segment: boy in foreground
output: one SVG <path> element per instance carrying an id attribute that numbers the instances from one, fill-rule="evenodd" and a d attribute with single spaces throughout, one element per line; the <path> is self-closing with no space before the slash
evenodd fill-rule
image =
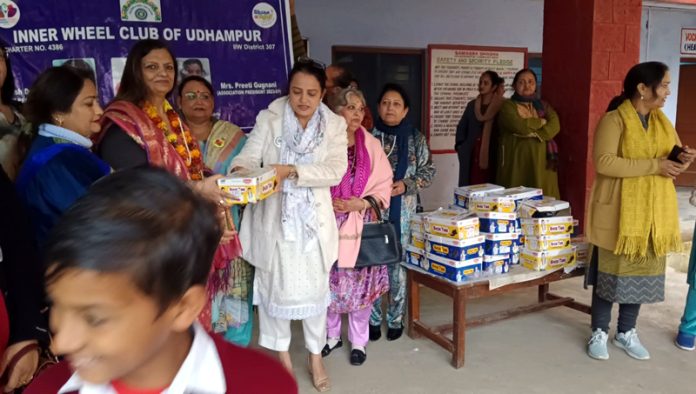
<path id="1" fill-rule="evenodd" d="M 46 287 L 52 304 L 50 324 L 54 334 L 52 347 L 55 353 L 65 357 L 64 361 L 40 375 L 24 393 L 29 394 L 67 393 L 94 394 L 150 394 L 297 393 L 296 383 L 281 365 L 263 354 L 231 344 L 216 336 L 210 337 L 195 320 L 206 302 L 206 283 L 221 231 L 215 208 L 173 176 L 162 170 L 149 168 L 119 171 L 100 180 L 60 220 L 47 247 Z"/>

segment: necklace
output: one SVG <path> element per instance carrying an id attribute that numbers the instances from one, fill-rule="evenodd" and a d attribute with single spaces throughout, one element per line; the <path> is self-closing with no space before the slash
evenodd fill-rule
<path id="1" fill-rule="evenodd" d="M 185 128 L 178 115 L 173 109 L 166 99 L 163 104 L 163 108 L 167 116 L 167 123 L 159 115 L 157 109 L 150 103 L 146 101 L 143 105 L 143 110 L 161 132 L 162 131 L 166 139 L 175 149 L 178 155 L 183 159 L 192 180 L 199 180 L 203 179 L 203 165 L 201 157 L 201 152 L 197 144 L 195 144 L 189 130 Z"/>
<path id="2" fill-rule="evenodd" d="M 396 143 L 396 137 L 394 137 L 394 140 L 390 149 L 388 153 L 387 152 L 387 157 L 390 157 L 394 150 Z M 384 138 L 384 134 L 382 134 L 381 139 L 382 145 L 383 147 L 385 143 Z"/>

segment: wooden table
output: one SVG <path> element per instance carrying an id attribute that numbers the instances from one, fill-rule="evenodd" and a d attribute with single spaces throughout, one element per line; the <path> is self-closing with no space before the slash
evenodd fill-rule
<path id="1" fill-rule="evenodd" d="M 413 266 L 404 263 L 407 273 L 408 305 L 408 335 L 412 338 L 418 338 L 422 335 L 430 339 L 452 353 L 452 365 L 456 368 L 460 368 L 464 365 L 465 355 L 465 329 L 474 327 L 525 314 L 559 306 L 565 306 L 589 314 L 590 306 L 576 302 L 573 298 L 559 296 L 549 292 L 549 283 L 584 275 L 584 268 L 577 268 L 569 273 L 559 270 L 538 278 L 517 283 L 512 283 L 493 289 L 489 289 L 489 280 L 481 280 L 469 282 L 454 283 L 425 272 Z M 509 291 L 538 286 L 538 301 L 530 305 L 522 306 L 498 312 L 467 318 L 466 313 L 466 307 L 468 300 L 508 293 Z M 453 323 L 434 327 L 429 326 L 420 320 L 420 284 L 453 298 Z M 443 334 L 452 333 L 452 340 Z"/>

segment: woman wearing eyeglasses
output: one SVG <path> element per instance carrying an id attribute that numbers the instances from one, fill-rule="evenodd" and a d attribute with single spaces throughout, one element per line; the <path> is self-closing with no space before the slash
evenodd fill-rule
<path id="1" fill-rule="evenodd" d="M 344 118 L 333 113 L 322 101 L 326 88 L 326 77 L 323 66 L 310 59 L 297 60 L 289 75 L 289 94 L 274 101 L 257 116 L 256 123 L 242 151 L 232 162 L 232 166 L 248 169 L 275 168 L 278 179 L 278 192 L 265 200 L 247 207 L 240 228 L 240 238 L 245 259 L 255 266 L 254 291 L 254 304 L 258 305 L 259 325 L 259 345 L 278 352 L 279 358 L 286 368 L 292 372 L 292 363 L 288 352 L 291 340 L 291 320 L 301 320 L 304 332 L 305 346 L 309 352 L 308 363 L 314 387 L 321 392 L 330 390 L 330 383 L 322 361 L 322 350 L 326 344 L 327 322 L 327 310 L 330 300 L 329 273 L 338 256 L 339 233 L 332 204 L 331 187 L 339 184 L 348 167 L 346 123 Z"/>
<path id="2" fill-rule="evenodd" d="M 246 137 L 241 129 L 232 123 L 214 118 L 213 113 L 215 105 L 213 86 L 201 76 L 188 76 L 179 85 L 177 102 L 186 123 L 190 128 L 193 138 L 198 141 L 205 165 L 216 173 L 224 175 L 229 172 L 231 160 L 240 152 L 246 141 Z M 245 260 L 238 258 L 216 260 L 213 276 L 208 284 L 210 308 L 204 310 L 211 310 L 210 322 L 212 331 L 221 334 L 228 340 L 243 346 L 248 346 L 252 335 L 252 298 L 250 292 L 253 280 L 253 269 Z M 229 209 L 236 229 L 240 225 L 241 210 L 239 205 L 234 205 Z"/>
<path id="3" fill-rule="evenodd" d="M 102 133 L 96 137 L 96 153 L 115 170 L 144 166 L 151 166 L 163 168 L 187 182 L 196 192 L 219 205 L 220 220 L 227 223 L 228 208 L 225 203 L 226 193 L 221 191 L 216 182 L 222 175 L 205 176 L 210 174 L 205 165 L 201 148 L 188 127 L 182 120 L 167 99 L 176 84 L 176 63 L 174 55 L 164 42 L 157 40 L 141 40 L 134 45 L 127 58 L 118 93 L 115 98 L 107 107 L 101 119 Z M 214 265 L 219 268 L 236 256 L 233 242 L 236 235 L 235 227 L 227 226 L 214 259 Z M 210 331 L 213 312 L 209 304 L 201 313 L 200 322 Z"/>

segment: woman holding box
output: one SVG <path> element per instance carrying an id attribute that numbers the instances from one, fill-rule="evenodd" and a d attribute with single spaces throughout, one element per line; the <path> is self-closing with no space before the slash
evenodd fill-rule
<path id="1" fill-rule="evenodd" d="M 168 102 L 167 97 L 174 88 L 176 80 L 175 57 L 163 42 L 156 40 L 142 40 L 135 44 L 128 55 L 118 93 L 113 102 L 108 105 L 102 118 L 102 134 L 97 137 L 97 153 L 115 170 L 143 166 L 154 166 L 163 168 L 189 183 L 192 188 L 207 198 L 219 204 L 221 221 L 228 215 L 224 199 L 226 195 L 215 183 L 222 175 L 205 178 L 206 169 L 200 146 L 192 136 L 190 130 Z M 234 246 L 235 228 L 230 224 L 215 255 L 214 266 L 218 269 L 211 276 L 208 289 L 212 297 L 227 284 L 227 280 L 216 280 L 218 271 L 226 269 L 231 259 L 239 256 L 239 252 Z M 201 322 L 210 332 L 212 310 L 210 302 L 201 315 Z"/>
<path id="2" fill-rule="evenodd" d="M 335 112 L 343 116 L 347 123 L 348 149 L 348 170 L 339 184 L 331 188 L 334 209 L 339 231 L 339 256 L 337 264 L 332 268 L 330 276 L 331 302 L 328 311 L 328 336 L 327 343 L 322 352 L 323 357 L 342 345 L 341 334 L 341 315 L 347 313 L 349 318 L 349 337 L 352 347 L 350 361 L 352 365 L 362 365 L 366 359 L 366 347 L 369 337 L 369 321 L 373 302 L 389 289 L 389 279 L 387 267 L 383 265 L 355 268 L 356 262 L 360 248 L 363 224 L 375 220 L 370 203 L 367 199 L 371 198 L 381 208 L 388 208 L 390 200 L 393 171 L 379 141 L 361 126 L 365 113 L 366 103 L 362 92 L 353 88 L 347 88 L 338 93 L 331 104 Z"/>
<path id="3" fill-rule="evenodd" d="M 618 329 L 612 342 L 634 359 L 646 360 L 651 357 L 640 341 L 635 328 L 641 304 L 661 302 L 664 298 L 666 254 L 681 250 L 681 243 L 677 198 L 673 180 L 692 163 L 696 152 L 686 147 L 680 154 L 670 155 L 674 147 L 681 144 L 675 129 L 661 110 L 669 93 L 670 75 L 667 66 L 658 62 L 647 62 L 634 65 L 625 76 L 622 94 L 614 98 L 597 128 L 593 147 L 593 158 L 596 172 L 587 219 L 587 233 L 589 242 L 594 245 L 587 283 L 593 284 L 591 334 L 587 350 L 589 357 L 602 360 L 608 359 L 607 343 L 612 304 L 619 303 Z"/>
<path id="4" fill-rule="evenodd" d="M 558 154 L 556 145 L 553 139 L 560 131 L 559 117 L 551 106 L 537 97 L 537 77 L 532 69 L 524 69 L 517 72 L 513 80 L 514 93 L 510 100 L 506 100 L 501 106 L 498 116 L 499 141 L 498 148 L 498 167 L 496 171 L 497 183 L 508 188 L 520 186 L 539 188 L 543 190 L 545 195 L 560 199 L 557 169 Z"/>
<path id="5" fill-rule="evenodd" d="M 394 172 L 394 176 L 388 213 L 389 220 L 395 224 L 400 233 L 402 245 L 407 245 L 410 232 L 410 219 L 416 211 L 418 191 L 430 186 L 436 171 L 425 136 L 405 119 L 410 107 L 410 100 L 402 86 L 389 83 L 384 86 L 380 95 L 378 105 L 378 116 L 375 120 L 375 128 L 372 134 L 380 141 Z M 405 270 L 399 263 L 388 266 L 390 281 L 389 301 L 387 315 L 387 340 L 396 340 L 402 335 L 406 288 L 406 277 Z M 381 336 L 382 311 L 381 298 L 375 301 L 370 321 L 370 340 L 378 340 Z"/>
<path id="6" fill-rule="evenodd" d="M 280 361 L 292 372 L 292 363 L 288 352 L 291 340 L 290 320 L 302 320 L 306 347 L 309 352 L 310 373 L 316 389 L 321 392 L 330 390 L 330 382 L 324 367 L 321 354 L 326 343 L 327 309 L 330 300 L 329 273 L 338 256 L 339 235 L 333 208 L 330 187 L 339 184 L 347 168 L 346 122 L 322 103 L 326 80 L 324 66 L 310 59 L 304 59 L 296 62 L 289 75 L 289 95 L 273 101 L 266 110 L 261 111 L 242 151 L 232 162 L 232 167 L 242 169 L 273 168 L 277 171 L 278 193 L 246 209 L 241 225 L 240 232 L 244 258 L 256 267 L 254 283 L 254 304 L 258 305 L 260 333 L 259 345 L 279 352 Z"/>
<path id="7" fill-rule="evenodd" d="M 177 103 L 194 138 L 199 144 L 204 164 L 215 173 L 225 175 L 231 171 L 230 162 L 242 149 L 246 141 L 245 133 L 237 125 L 212 117 L 215 105 L 213 87 L 207 80 L 202 77 L 193 75 L 185 78 L 179 86 Z M 217 260 L 214 273 L 209 282 L 210 307 L 205 309 L 211 313 L 209 319 L 212 331 L 221 334 L 228 340 L 245 347 L 251 342 L 253 319 L 253 312 L 251 292 L 253 281 L 253 268 L 239 256 Z M 241 216 L 241 205 L 233 205 L 230 209 L 230 217 L 236 229 L 239 227 Z"/>

